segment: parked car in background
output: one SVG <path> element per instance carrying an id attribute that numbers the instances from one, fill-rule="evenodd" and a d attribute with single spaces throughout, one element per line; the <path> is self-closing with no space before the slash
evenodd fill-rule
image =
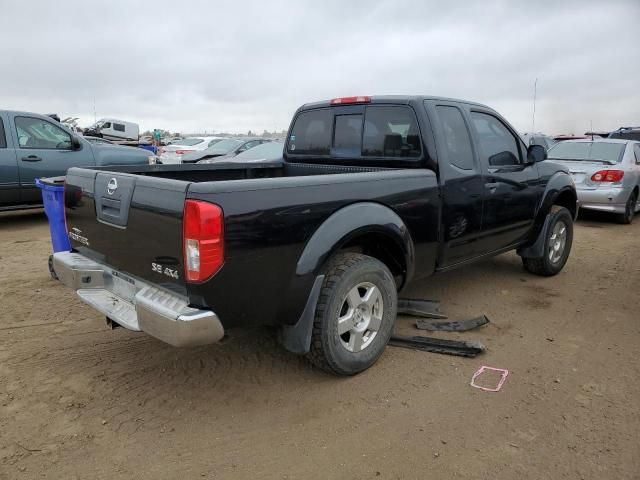
<path id="1" fill-rule="evenodd" d="M 94 144 L 82 137 L 74 134 L 50 117 L 33 113 L 0 110 L 0 210 L 10 210 L 26 208 L 40 205 L 42 201 L 40 190 L 35 186 L 35 178 L 65 175 L 68 168 L 82 166 L 141 165 L 156 162 L 156 157 L 145 150 L 117 145 Z"/>
<path id="2" fill-rule="evenodd" d="M 524 141 L 527 145 L 541 145 L 547 150 L 558 142 L 554 138 L 544 134 L 540 133 L 523 133 L 522 137 Z"/>
<path id="3" fill-rule="evenodd" d="M 163 137 L 161 140 L 162 145 L 169 145 L 173 143 L 183 139 L 183 137 Z"/>
<path id="4" fill-rule="evenodd" d="M 110 139 L 115 140 L 139 140 L 139 127 L 136 123 L 110 118 L 105 118 L 98 121 L 93 125 L 84 130 L 84 135 Z"/>
<path id="5" fill-rule="evenodd" d="M 640 142 L 616 139 L 596 139 L 592 140 L 573 140 L 561 142 L 548 151 L 548 158 L 569 168 L 570 173 L 574 180 L 581 208 L 615 213 L 617 220 L 621 223 L 629 224 L 640 207 L 639 199 L 640 183 Z"/>
<path id="6" fill-rule="evenodd" d="M 591 137 L 590 136 L 582 135 L 578 135 L 570 134 L 566 135 L 562 134 L 564 135 L 558 135 L 553 137 L 553 138 L 556 142 L 560 142 L 570 140 L 572 140 L 591 139 Z"/>
<path id="7" fill-rule="evenodd" d="M 398 293 L 420 278 L 516 249 L 526 269 L 537 275 L 553 276 L 563 269 L 572 247 L 573 218 L 577 210 L 575 188 L 566 167 L 545 160 L 546 153 L 540 145 L 526 146 L 512 127 L 494 110 L 479 104 L 445 98 L 416 96 L 359 96 L 305 104 L 296 111 L 288 133 L 283 161 L 276 164 L 257 163 L 72 169 L 67 175 L 66 218 L 68 228 L 79 234 L 71 237 L 73 251 L 55 253 L 52 266 L 60 280 L 110 321 L 132 330 L 145 332 L 175 346 L 203 345 L 218 341 L 235 328 L 265 325 L 280 327 L 278 337 L 287 350 L 306 355 L 316 366 L 335 374 L 352 375 L 367 369 L 382 355 L 395 325 Z M 119 210 L 104 208 L 104 198 L 118 202 Z M 122 186 L 109 196 L 109 184 Z"/>
<path id="8" fill-rule="evenodd" d="M 114 142 L 111 141 L 103 138 L 90 136 L 83 136 L 83 138 L 93 144 L 95 144 L 114 145 Z"/>
<path id="9" fill-rule="evenodd" d="M 640 127 L 622 127 L 617 130 L 610 133 L 608 138 L 615 139 L 622 139 L 640 141 Z"/>
<path id="10" fill-rule="evenodd" d="M 206 136 L 208 137 L 189 137 L 172 142 L 172 143 L 161 148 L 159 152 L 159 158 L 163 164 L 177 164 L 182 163 L 182 157 L 186 154 L 204 150 L 225 139 L 224 137 Z"/>
<path id="11" fill-rule="evenodd" d="M 283 157 L 284 142 L 280 141 L 270 141 L 256 146 L 242 152 L 233 157 L 219 157 L 213 160 L 204 160 L 197 163 L 204 163 L 223 162 L 227 161 L 235 163 L 248 163 L 271 162 L 281 161 Z"/>
<path id="12" fill-rule="evenodd" d="M 270 139 L 258 138 L 247 138 L 243 139 L 227 139 L 218 143 L 207 149 L 202 151 L 196 152 L 183 156 L 183 163 L 210 163 L 218 160 L 223 157 L 226 159 L 232 158 L 241 153 L 264 143 L 272 141 Z"/>

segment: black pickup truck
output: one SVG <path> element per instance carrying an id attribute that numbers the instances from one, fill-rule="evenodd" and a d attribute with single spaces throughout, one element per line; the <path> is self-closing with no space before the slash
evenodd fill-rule
<path id="1" fill-rule="evenodd" d="M 424 96 L 363 96 L 306 104 L 295 113 L 285 145 L 283 161 L 269 163 L 168 166 L 71 168 L 66 179 L 66 219 L 73 252 L 54 254 L 55 274 L 85 301 L 106 316 L 108 323 L 147 333 L 170 344 L 180 346 L 214 343 L 235 327 L 270 325 L 279 327 L 279 338 L 287 350 L 308 356 L 313 363 L 334 374 L 355 374 L 371 366 L 384 351 L 395 322 L 398 293 L 414 280 L 517 248 L 527 270 L 538 275 L 555 275 L 565 266 L 572 243 L 572 225 L 578 209 L 574 183 L 565 168 L 546 160 L 542 146 L 525 146 L 514 129 L 496 111 L 478 103 Z"/>

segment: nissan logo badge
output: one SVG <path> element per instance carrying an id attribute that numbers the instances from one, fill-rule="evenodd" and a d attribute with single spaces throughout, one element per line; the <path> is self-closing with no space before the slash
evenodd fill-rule
<path id="1" fill-rule="evenodd" d="M 113 176 L 109 181 L 107 185 L 107 192 L 109 195 L 113 195 L 116 191 L 118 187 L 117 179 Z"/>

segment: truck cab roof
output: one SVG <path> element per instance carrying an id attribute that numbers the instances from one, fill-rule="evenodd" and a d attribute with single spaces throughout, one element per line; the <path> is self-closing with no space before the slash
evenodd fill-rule
<path id="1" fill-rule="evenodd" d="M 362 98 L 368 98 L 367 102 L 353 102 L 356 103 L 386 104 L 408 104 L 427 100 L 431 100 L 447 102 L 451 102 L 476 106 L 491 110 L 493 109 L 485 105 L 475 102 L 465 100 L 446 97 L 425 95 L 375 95 L 373 96 L 362 96 Z M 348 105 L 348 103 L 337 104 L 333 102 L 337 99 L 331 99 L 303 104 L 299 109 L 300 110 L 331 106 L 344 105 Z M 359 98 L 357 97 L 338 97 L 341 98 Z"/>

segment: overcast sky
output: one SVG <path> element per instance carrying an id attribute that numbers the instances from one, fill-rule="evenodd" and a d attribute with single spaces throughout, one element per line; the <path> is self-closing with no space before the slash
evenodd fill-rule
<path id="1" fill-rule="evenodd" d="M 294 110 L 304 102 L 358 94 L 431 94 L 484 102 L 504 114 L 519 131 L 531 131 L 534 81 L 538 77 L 535 129 L 550 133 L 582 133 L 590 128 L 607 130 L 640 122 L 640 1 L 480 1 L 471 6 L 467 2 L 410 0 L 234 1 L 96 1 L 2 0 L 0 13 L 0 108 L 79 116 L 83 127 L 93 122 L 94 100 L 97 117 L 112 117 L 139 122 L 142 129 L 162 128 L 182 132 L 212 130 L 237 132 L 285 129 Z"/>

